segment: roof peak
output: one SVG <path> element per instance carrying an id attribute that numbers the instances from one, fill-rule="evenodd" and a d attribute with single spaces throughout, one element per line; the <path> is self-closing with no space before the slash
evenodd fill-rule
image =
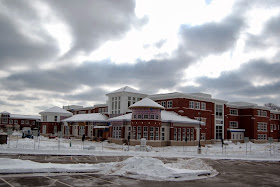
<path id="1" fill-rule="evenodd" d="M 114 91 L 107 94 L 107 95 L 110 94 L 124 92 L 135 93 L 139 94 L 143 94 L 143 93 L 129 86 L 125 86 L 123 87 L 118 89 Z"/>
<path id="2" fill-rule="evenodd" d="M 55 107 L 50 108 L 39 113 L 39 114 L 44 113 L 60 113 L 67 114 L 71 114 L 73 113 L 69 112 L 66 110 L 57 106 L 53 106 Z"/>
<path id="3" fill-rule="evenodd" d="M 142 108 L 146 107 L 149 108 L 153 108 L 164 109 L 164 107 L 154 101 L 147 97 L 135 103 L 128 108 Z"/>

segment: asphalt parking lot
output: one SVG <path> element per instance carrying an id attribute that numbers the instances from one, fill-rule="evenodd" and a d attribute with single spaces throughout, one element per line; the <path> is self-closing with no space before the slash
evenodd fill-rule
<path id="1" fill-rule="evenodd" d="M 102 175 L 95 173 L 41 173 L 4 175 L 0 175 L 0 187 L 9 186 L 86 186 L 131 186 L 135 187 L 150 186 L 160 187 L 161 186 L 165 187 L 170 186 L 205 186 L 209 187 L 213 186 L 217 187 L 222 186 L 279 186 L 280 182 L 280 162 L 260 162 L 252 161 L 230 160 L 217 160 L 203 159 L 206 162 L 219 172 L 219 175 L 211 178 L 191 181 L 167 182 L 139 180 L 126 177 L 106 175 Z M 55 163 L 95 163 L 119 161 L 125 160 L 127 157 L 105 156 L 107 157 L 93 156 L 60 156 L 50 155 L 46 156 L 34 155 L 0 155 L 2 157 L 17 158 L 25 160 L 30 160 L 38 162 L 46 163 L 50 162 Z M 178 158 L 158 158 L 166 163 L 175 161 Z"/>

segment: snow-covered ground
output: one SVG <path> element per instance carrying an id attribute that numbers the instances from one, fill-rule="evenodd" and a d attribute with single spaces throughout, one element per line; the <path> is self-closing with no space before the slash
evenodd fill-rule
<path id="1" fill-rule="evenodd" d="M 280 161 L 280 142 L 261 144 L 257 144 L 251 143 L 245 144 L 226 142 L 229 144 L 222 148 L 221 144 L 208 145 L 202 148 L 201 154 L 197 154 L 197 146 L 178 146 L 156 147 L 149 147 L 149 151 L 140 151 L 139 146 L 131 146 L 121 145 L 105 142 L 101 142 L 85 141 L 84 143 L 79 139 L 67 139 L 61 138 L 51 139 L 41 136 L 39 138 L 31 139 L 26 138 L 22 139 L 19 135 L 18 137 L 14 135 L 10 137 L 7 144 L 0 145 L 0 153 L 23 154 L 42 154 L 65 155 L 85 155 L 108 156 L 139 156 L 162 157 L 172 157 L 193 158 L 191 157 L 200 158 L 223 159 L 261 160 L 268 161 Z"/>
<path id="2" fill-rule="evenodd" d="M 280 143 L 266 144 L 255 144 L 251 143 L 245 144 L 226 142 L 228 144 L 222 148 L 221 144 L 210 145 L 203 147 L 201 154 L 197 154 L 197 146 L 178 146 L 156 147 L 147 147 L 147 149 L 140 151 L 140 146 L 135 146 L 119 145 L 106 142 L 98 142 L 88 141 L 82 142 L 81 139 L 67 139 L 61 138 L 51 139 L 41 136 L 37 138 L 31 139 L 26 138 L 22 139 L 20 134 L 15 134 L 9 137 L 8 144 L 4 144 L 0 145 L 0 153 L 5 154 L 28 154 L 51 155 L 83 155 L 106 156 L 132 156 L 121 162 L 117 162 L 94 164 L 67 164 L 37 163 L 32 161 L 6 158 L 0 158 L 0 173 L 5 173 L 48 172 L 98 172 L 103 174 L 116 175 L 123 175 L 135 178 L 150 180 L 191 180 L 217 175 L 216 171 L 199 158 L 222 159 L 236 159 L 247 160 L 270 161 L 280 161 Z M 177 163 L 165 164 L 155 157 L 178 157 Z M 188 160 L 180 158 L 190 158 Z"/>

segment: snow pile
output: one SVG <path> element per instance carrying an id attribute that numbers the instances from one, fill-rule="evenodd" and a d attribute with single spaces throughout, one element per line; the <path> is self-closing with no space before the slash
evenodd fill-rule
<path id="1" fill-rule="evenodd" d="M 188 169 L 181 164 L 189 163 L 182 160 L 173 164 L 165 164 L 160 160 L 155 158 L 147 157 L 131 157 L 121 162 L 101 164 L 100 163 L 100 167 L 104 169 L 99 173 L 110 175 L 119 175 L 139 179 L 151 180 L 164 181 L 162 180 L 171 181 L 177 181 L 190 180 L 204 178 L 210 176 L 214 176 L 218 173 L 215 170 L 199 159 L 191 159 L 192 167 L 188 165 Z"/>
<path id="2" fill-rule="evenodd" d="M 175 163 L 165 164 L 171 167 L 182 169 L 196 170 L 201 169 L 199 170 L 204 170 L 211 171 L 211 174 L 209 175 L 214 176 L 218 174 L 218 172 L 217 171 L 207 164 L 202 160 L 198 158 L 192 158 L 187 160 L 180 158 Z"/>
<path id="3" fill-rule="evenodd" d="M 0 173 L 35 173 L 56 172 L 94 172 L 98 170 L 99 169 L 95 167 L 91 164 L 61 164 L 45 163 L 41 163 L 35 162 L 28 160 L 13 159 L 5 158 L 0 158 Z"/>
<path id="4" fill-rule="evenodd" d="M 6 158 L 0 158 L 0 173 L 34 173 L 57 172 L 97 172 L 101 174 L 109 175 L 113 175 L 124 176 L 143 180 L 168 181 L 178 181 L 199 179 L 214 176 L 218 173 L 200 159 L 179 160 L 175 163 L 169 164 L 165 164 L 160 160 L 155 158 L 147 157 L 132 157 L 120 162 L 116 162 L 96 164 L 61 164 L 43 163 L 39 163 L 27 160 L 14 159 Z"/>

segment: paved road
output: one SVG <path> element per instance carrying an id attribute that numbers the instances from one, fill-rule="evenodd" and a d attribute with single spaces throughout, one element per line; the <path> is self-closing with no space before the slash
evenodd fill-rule
<path id="1" fill-rule="evenodd" d="M 82 186 L 121 186 L 146 187 L 150 186 L 157 187 L 162 187 L 172 186 L 176 187 L 183 186 L 205 186 L 209 187 L 230 186 L 280 186 L 280 162 L 261 162 L 249 161 L 227 160 L 214 160 L 204 159 L 207 163 L 217 170 L 220 174 L 216 177 L 205 179 L 191 181 L 173 182 L 168 182 L 148 181 L 116 176 L 109 176 L 92 173 L 76 173 L 68 174 L 70 173 L 31 174 L 0 175 L 0 187 L 5 186 Z M 19 158 L 44 163 L 48 162 L 57 163 L 98 163 L 103 162 L 122 161 L 128 157 L 117 157 L 111 156 L 107 157 L 83 156 L 55 156 L 9 155 L 0 155 L 0 157 Z M 177 158 L 159 158 L 166 163 L 175 161 Z"/>

